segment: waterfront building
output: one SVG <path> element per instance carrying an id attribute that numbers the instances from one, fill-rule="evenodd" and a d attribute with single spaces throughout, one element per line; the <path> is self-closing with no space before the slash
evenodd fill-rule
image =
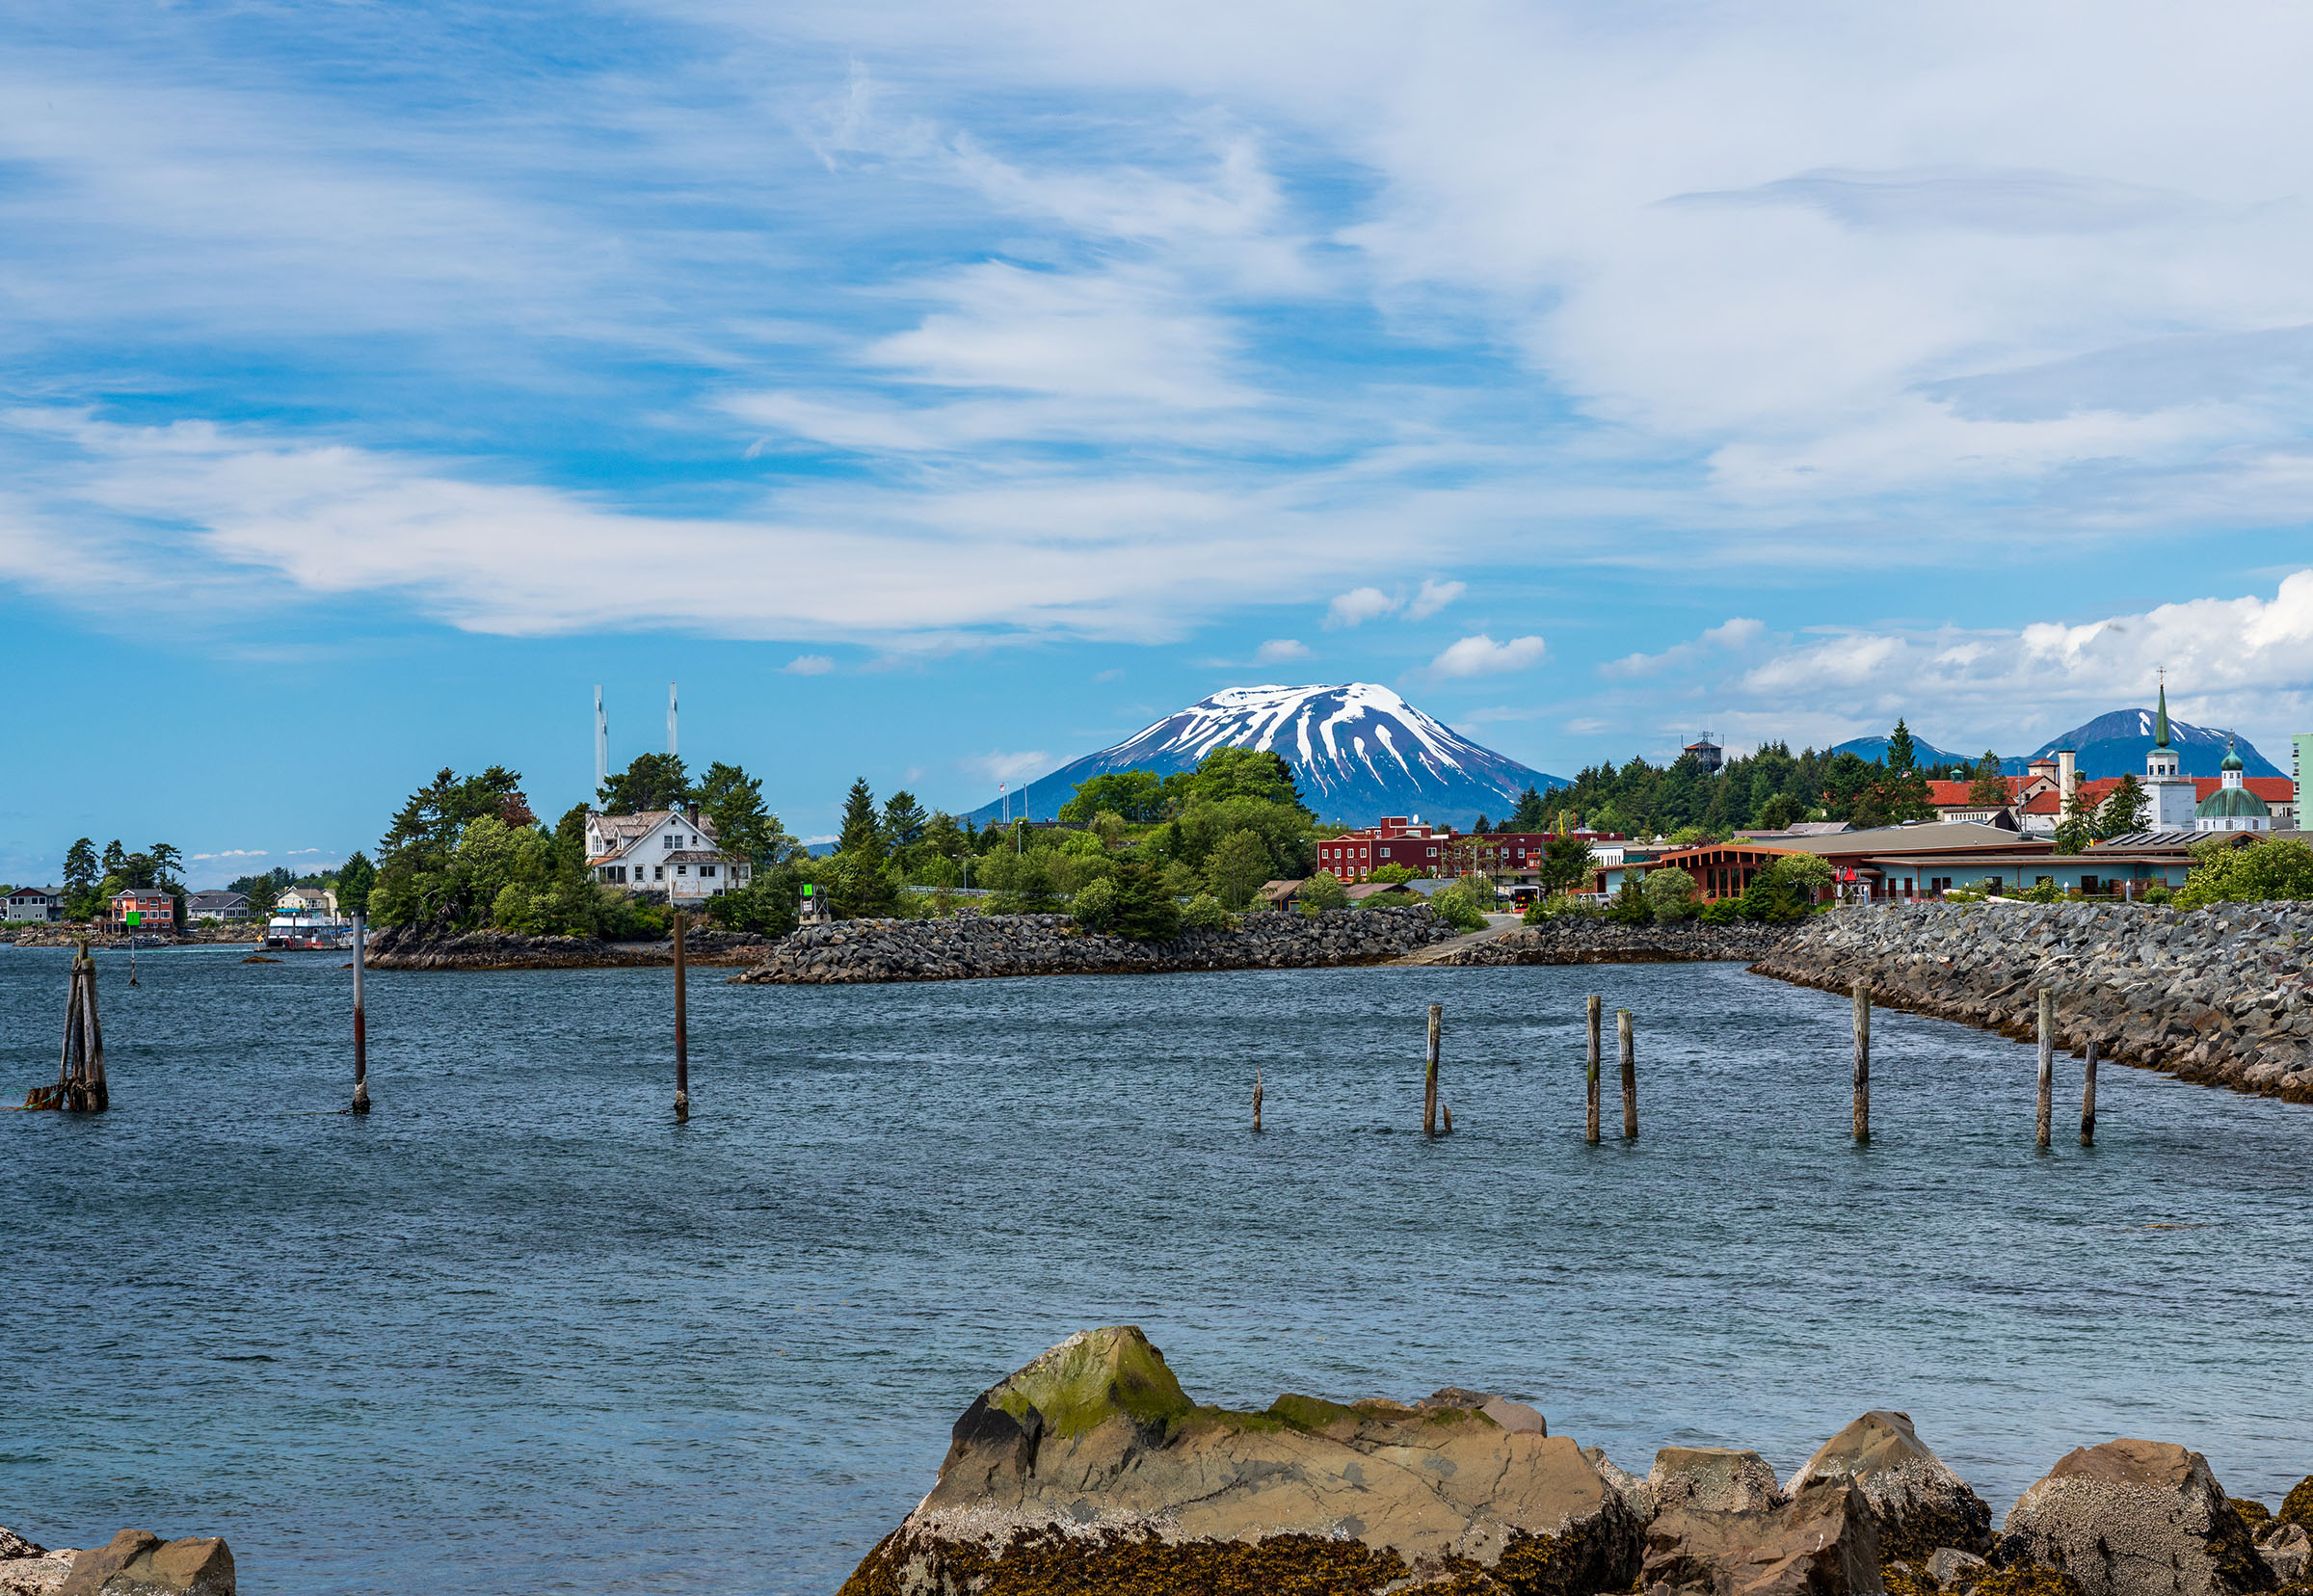
<path id="1" fill-rule="evenodd" d="M 28 887 L 21 887 L 13 890 L 8 896 L 5 907 L 5 919 L 9 921 L 35 921 L 49 922 L 61 920 L 63 917 L 61 894 L 52 889 Z"/>
<path id="2" fill-rule="evenodd" d="M 1411 869 L 1417 877 L 1431 877 L 1444 867 L 1446 847 L 1456 838 L 1450 828 L 1436 828 L 1421 822 L 1418 816 L 1384 816 L 1375 825 L 1321 840 L 1317 846 L 1317 868 L 1328 870 L 1345 884 L 1367 881 L 1374 869 L 1394 864 Z"/>
<path id="3" fill-rule="evenodd" d="M 311 914 L 336 915 L 339 906 L 334 891 L 323 887 L 307 885 L 291 887 L 278 895 L 275 901 L 275 909 L 293 915 Z"/>
<path id="4" fill-rule="evenodd" d="M 2228 752 L 2222 763 L 2219 788 L 2200 801 L 2195 808 L 2194 829 L 2203 833 L 2266 832 L 2273 830 L 2273 817 L 2266 801 L 2247 788 L 2244 780 L 2244 763 L 2228 740 Z"/>
<path id="5" fill-rule="evenodd" d="M 128 927 L 128 915 L 135 912 L 140 918 L 137 929 L 173 929 L 175 921 L 175 900 L 172 894 L 159 889 L 125 889 L 111 897 L 109 918 L 116 929 Z"/>
<path id="6" fill-rule="evenodd" d="M 589 811 L 586 817 L 587 870 L 597 881 L 633 891 L 666 891 L 672 903 L 700 903 L 722 892 L 745 889 L 751 878 L 752 864 L 720 849 L 713 825 L 696 807 L 616 815 Z"/>
<path id="7" fill-rule="evenodd" d="M 221 921 L 244 918 L 251 914 L 248 894 L 225 890 L 205 890 L 190 894 L 186 901 L 186 918 L 189 922 L 199 920 Z"/>

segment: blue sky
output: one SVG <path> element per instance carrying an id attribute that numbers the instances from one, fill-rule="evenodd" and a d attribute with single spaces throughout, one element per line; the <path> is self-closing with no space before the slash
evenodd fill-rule
<path id="1" fill-rule="evenodd" d="M 662 745 L 665 683 L 681 682 L 685 756 L 745 762 L 793 831 L 824 834 L 852 775 L 957 810 L 1231 683 L 1375 679 L 1513 758 L 1555 773 L 1720 733 L 1825 743 L 1905 717 L 1940 746 L 2022 751 L 2103 709 L 2147 701 L 2162 664 L 2188 719 L 2241 727 L 2272 755 L 2313 721 L 2313 19 L 2282 8 L 1950 7 L 1903 16 L 1831 7 L 835 5 L 109 5 L 11 8 L 0 64 L 0 259 L 9 389 L 0 408 L 0 563 L 13 636 L 0 877 L 47 879 L 72 837 L 178 843 L 198 884 L 371 845 L 399 797 L 441 765 L 514 764 L 550 813 L 590 785 L 592 687 L 604 684 L 618 759 Z"/>

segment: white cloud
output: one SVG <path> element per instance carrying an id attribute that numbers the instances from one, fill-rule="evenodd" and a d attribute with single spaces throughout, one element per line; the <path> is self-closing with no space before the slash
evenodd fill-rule
<path id="1" fill-rule="evenodd" d="M 1354 627 L 1369 620 L 1392 613 L 1398 603 L 1376 587 L 1364 586 L 1337 596 L 1330 602 L 1324 625 L 1329 627 Z"/>
<path id="2" fill-rule="evenodd" d="M 782 669 L 786 673 L 808 676 L 825 675 L 835 670 L 835 663 L 831 657 L 821 654 L 806 653 L 797 656 Z"/>
<path id="3" fill-rule="evenodd" d="M 1023 779 L 1041 775 L 1052 768 L 1054 761 L 1044 751 L 992 752 L 968 758 L 959 762 L 964 769 L 979 776 L 989 785 L 1003 783 L 1017 787 Z"/>
<path id="4" fill-rule="evenodd" d="M 1404 608 L 1407 620 L 1422 620 L 1437 614 L 1466 592 L 1467 584 L 1460 581 L 1442 582 L 1426 578 L 1416 595 Z"/>
<path id="5" fill-rule="evenodd" d="M 191 861 L 217 861 L 242 859 L 253 859 L 269 857 L 269 850 L 244 850 L 235 849 L 210 853 L 198 853 L 188 856 Z"/>
<path id="6" fill-rule="evenodd" d="M 1693 668 L 1713 652 L 1740 652 L 1753 647 L 1766 633 L 1765 624 L 1757 619 L 1733 618 L 1719 625 L 1706 629 L 1694 640 L 1674 646 L 1657 654 L 1635 653 L 1600 666 L 1598 674 L 1609 679 L 1645 678 Z"/>
<path id="7" fill-rule="evenodd" d="M 1274 663 L 1310 657 L 1312 651 L 1298 640 L 1287 638 L 1263 641 L 1256 651 L 1255 658 L 1257 663 Z"/>
<path id="8" fill-rule="evenodd" d="M 1700 639 L 1665 652 L 1717 667 L 1696 668 L 1688 683 L 1694 701 L 1725 705 L 1712 723 L 1729 733 L 1831 742 L 1890 727 L 1899 715 L 1937 746 L 1968 752 L 1991 745 L 2014 751 L 2035 745 L 2099 712 L 2152 703 L 2159 669 L 2167 667 L 2171 708 L 2195 723 L 2240 728 L 2271 757 L 2286 736 L 2313 719 L 2313 568 L 2282 576 L 2271 597 L 2199 598 L 2084 622 L 2046 622 L 2007 629 L 1938 626 L 1858 626 L 1796 637 L 1746 633 L 1746 650 L 1705 649 Z M 1632 675 L 1625 662 L 1602 669 L 1602 676 Z"/>
<path id="9" fill-rule="evenodd" d="M 1500 675 L 1528 669 L 1541 662 L 1546 652 L 1543 638 L 1529 635 L 1500 643 L 1484 633 L 1463 638 L 1448 647 L 1432 660 L 1426 671 L 1432 678 L 1449 678 Z"/>

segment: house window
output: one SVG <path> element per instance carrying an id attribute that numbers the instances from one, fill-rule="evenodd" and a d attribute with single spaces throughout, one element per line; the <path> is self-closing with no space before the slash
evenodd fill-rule
<path id="1" fill-rule="evenodd" d="M 709 864 L 702 864 L 699 874 L 704 878 L 713 878 L 716 874 L 716 866 Z"/>
<path id="2" fill-rule="evenodd" d="M 687 875 L 688 871 L 687 865 L 678 864 L 676 867 L 678 876 L 682 876 Z"/>
<path id="3" fill-rule="evenodd" d="M 664 865 L 655 865 L 652 867 L 653 879 L 660 880 L 664 879 Z"/>
<path id="4" fill-rule="evenodd" d="M 676 838 L 672 833 L 662 837 L 662 849 L 671 850 L 676 846 Z"/>

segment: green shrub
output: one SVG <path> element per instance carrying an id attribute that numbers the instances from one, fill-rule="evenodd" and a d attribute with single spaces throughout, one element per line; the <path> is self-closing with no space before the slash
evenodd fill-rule
<path id="1" fill-rule="evenodd" d="M 1441 890 L 1430 897 L 1431 908 L 1449 924 L 1464 932 L 1483 930 L 1487 923 L 1484 914 L 1468 889 L 1459 882 Z"/>
<path id="2" fill-rule="evenodd" d="M 1117 912 L 1117 891 L 1113 880 L 1103 878 L 1094 880 L 1076 893 L 1069 912 L 1079 926 L 1090 931 L 1104 933 L 1113 930 Z"/>
<path id="3" fill-rule="evenodd" d="M 1743 918 L 1737 899 L 1716 899 L 1704 905 L 1700 911 L 1699 918 L 1702 923 L 1713 925 L 1724 925 L 1736 923 Z"/>
<path id="4" fill-rule="evenodd" d="M 2149 905 L 2164 906 L 2173 901 L 2175 895 L 2166 885 L 2155 885 L 2142 894 L 2141 900 Z"/>
<path id="5" fill-rule="evenodd" d="M 1565 893 L 1555 893 L 1538 898 L 1528 910 L 1523 918 L 1523 923 L 1529 926 L 1542 924 L 1564 916 L 1600 916 L 1605 911 L 1593 900 Z"/>
<path id="6" fill-rule="evenodd" d="M 1692 918 L 1699 910 L 1697 885 L 1689 873 L 1676 866 L 1666 866 L 1646 872 L 1640 891 L 1652 918 L 1665 921 L 1675 921 Z M 1626 872 L 1626 890 L 1630 878 Z"/>
<path id="7" fill-rule="evenodd" d="M 1614 923 L 1627 926 L 1643 926 L 1653 922 L 1657 913 L 1637 873 L 1626 871 L 1619 888 L 1606 913 L 1606 918 Z M 1673 874 L 1685 875 L 1674 867 Z"/>
<path id="8" fill-rule="evenodd" d="M 1302 886 L 1296 895 L 1297 901 L 1306 908 L 1317 910 L 1339 909 L 1346 905 L 1346 889 L 1331 870 L 1319 870 Z"/>
<path id="9" fill-rule="evenodd" d="M 2193 849 L 2196 860 L 2184 888 L 2174 897 L 2179 906 L 2190 909 L 2219 902 L 2313 899 L 2313 848 L 2299 838 L 2266 838 L 2244 845 L 2199 844 Z"/>
<path id="10" fill-rule="evenodd" d="M 1180 913 L 1181 923 L 1185 927 L 1202 930 L 1221 929 L 1229 925 L 1229 917 L 1217 898 L 1208 892 L 1195 895 Z"/>
<path id="11" fill-rule="evenodd" d="M 1396 885 L 1417 879 L 1416 871 L 1402 864 L 1391 864 L 1379 867 L 1369 873 L 1369 879 L 1374 882 Z"/>

